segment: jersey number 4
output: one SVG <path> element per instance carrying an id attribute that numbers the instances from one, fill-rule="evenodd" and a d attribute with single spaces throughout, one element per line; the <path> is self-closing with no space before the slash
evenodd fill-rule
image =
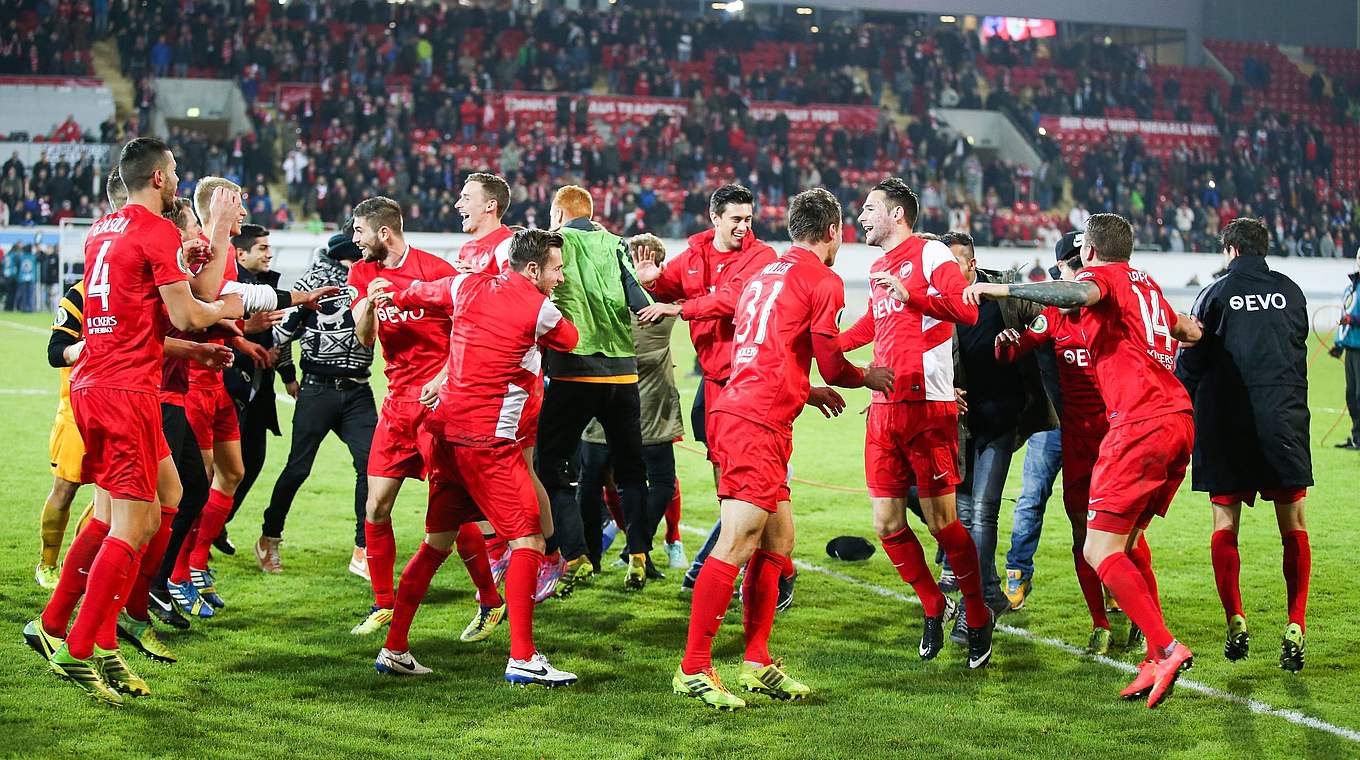
<path id="1" fill-rule="evenodd" d="M 1150 290 L 1146 296 L 1137 285 L 1130 285 L 1138 300 L 1145 329 L 1145 335 L 1148 345 L 1154 348 L 1158 347 L 1159 337 L 1164 345 L 1163 351 L 1170 353 L 1173 347 L 1173 340 L 1157 290 Z"/>
<path id="2" fill-rule="evenodd" d="M 767 327 L 775 301 L 783 286 L 783 282 L 775 281 L 762 303 L 763 283 L 757 280 L 750 284 L 745 295 L 741 320 L 734 333 L 734 339 L 737 344 L 745 343 L 758 316 L 758 321 L 753 342 L 757 345 L 763 344 L 767 333 Z"/>
<path id="3" fill-rule="evenodd" d="M 102 311 L 109 311 L 109 297 L 111 290 L 109 279 L 109 265 L 105 262 L 105 258 L 113 241 L 109 240 L 103 243 L 98 253 L 90 275 L 87 291 L 87 295 L 91 298 L 99 298 L 102 303 Z"/>

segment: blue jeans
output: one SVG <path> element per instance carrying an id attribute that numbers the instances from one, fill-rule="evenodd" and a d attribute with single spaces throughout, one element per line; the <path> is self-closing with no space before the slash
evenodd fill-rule
<path id="1" fill-rule="evenodd" d="M 1024 578 L 1031 578 L 1034 573 L 1033 559 L 1039 542 L 1047 502 L 1052 494 L 1055 480 L 1060 470 L 1062 457 L 1061 430 L 1055 429 L 1036 433 L 1028 439 L 1023 467 L 1022 491 L 1015 505 L 1010 549 L 1008 553 L 1006 566 L 1008 570 L 1019 570 Z"/>
<path id="2" fill-rule="evenodd" d="M 694 558 L 690 568 L 685 575 L 693 580 L 697 580 L 698 575 L 705 561 L 715 546 L 720 535 L 721 527 L 721 522 L 719 519 L 714 525 L 710 533 Z"/>
<path id="3" fill-rule="evenodd" d="M 969 438 L 966 463 L 970 466 L 968 475 L 958 489 L 956 499 L 958 516 L 962 524 L 969 530 L 978 553 L 983 593 L 990 606 L 1000 605 L 1005 599 L 996 568 L 995 556 L 997 545 L 998 520 L 1001 498 L 1008 472 L 1015 434 L 1010 431 L 985 442 Z"/>

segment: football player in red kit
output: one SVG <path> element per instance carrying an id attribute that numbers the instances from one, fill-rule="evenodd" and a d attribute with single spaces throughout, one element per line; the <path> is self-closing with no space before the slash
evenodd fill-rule
<path id="1" fill-rule="evenodd" d="M 390 515 L 404 478 L 425 478 L 426 463 L 418 444 L 418 430 L 429 411 L 419 400 L 438 391 L 442 368 L 448 357 L 450 318 L 446 310 L 420 308 L 402 309 L 390 303 L 378 307 L 369 297 L 371 291 L 404 289 L 417 282 L 431 282 L 457 273 L 453 266 L 435 255 L 416 249 L 404 240 L 402 210 L 396 202 L 381 196 L 364 200 L 354 208 L 354 241 L 365 257 L 350 269 L 348 284 L 353 290 L 356 335 L 366 346 L 381 341 L 388 387 L 374 435 L 368 466 L 369 487 L 365 526 L 367 567 L 375 601 L 364 619 L 350 631 L 358 636 L 375 632 L 390 622 L 395 602 L 393 579 L 396 550 Z M 484 553 L 471 558 L 468 569 L 476 584 L 481 605 L 497 608 L 502 605 Z"/>
<path id="2" fill-rule="evenodd" d="M 514 235 L 507 270 L 498 275 L 464 273 L 429 282 L 414 283 L 394 294 L 386 279 L 374 279 L 369 294 L 377 307 L 445 313 L 452 316 L 446 382 L 439 387 L 439 402 L 421 429 L 422 448 L 430 465 L 431 496 L 426 514 L 426 539 L 403 571 L 391 628 L 374 666 L 381 673 L 413 676 L 431 672 L 412 658 L 407 641 L 409 626 L 435 572 L 449 555 L 460 527 L 485 518 L 508 543 L 511 556 L 505 584 L 512 647 L 504 678 L 512 684 L 558 686 L 575 683 L 576 675 L 554 668 L 536 648 L 533 638 L 534 590 L 546 543 L 539 522 L 540 502 L 521 447 L 533 431 L 525 427 L 532 399 L 542 396 L 540 346 L 568 352 L 577 345 L 578 333 L 548 297 L 563 278 L 562 237 L 556 233 L 528 229 Z"/>
<path id="3" fill-rule="evenodd" d="M 1169 695 L 1180 673 L 1191 666 L 1194 654 L 1168 631 L 1164 621 L 1152 568 L 1134 552 L 1138 538 L 1153 517 L 1164 515 L 1187 470 L 1194 432 L 1189 396 L 1173 374 L 1176 341 L 1196 342 L 1202 332 L 1191 318 L 1177 315 L 1163 297 L 1160 287 L 1147 274 L 1128 265 L 1134 240 L 1131 224 L 1116 214 L 1096 214 L 1089 218 L 1080 257 L 1085 268 L 1074 282 L 1056 281 L 1013 285 L 982 283 L 969 286 L 963 297 L 974 305 L 982 298 L 1012 297 L 1064 308 L 1083 307 L 1082 328 L 1106 411 L 1109 430 L 1102 441 L 1091 481 L 1083 555 L 1132 621 L 1146 636 L 1150 650 L 1134 681 L 1120 693 L 1126 700 L 1147 696 L 1147 707 L 1155 707 Z"/>
<path id="4" fill-rule="evenodd" d="M 473 238 L 464 244 L 453 266 L 460 272 L 499 274 L 505 267 L 508 260 L 510 241 L 513 231 L 500 221 L 509 206 L 510 193 L 508 183 L 498 175 L 478 172 L 468 176 L 455 207 L 462 218 L 462 230 Z"/>
<path id="5" fill-rule="evenodd" d="M 828 191 L 818 188 L 794 196 L 788 209 L 788 228 L 793 244 L 785 254 L 749 279 L 737 305 L 731 378 L 714 405 L 713 426 L 722 527 L 717 544 L 704 563 L 695 586 L 685 654 L 672 679 L 672 690 L 721 710 L 744 708 L 746 702 L 724 688 L 711 663 L 711 644 L 729 604 L 740 567 L 747 565 L 743 590 L 746 651 L 738 682 L 744 689 L 782 699 L 805 699 L 811 689 L 787 675 L 769 654 L 768 641 L 773 623 L 780 576 L 790 564 L 794 537 L 787 472 L 792 446 L 792 425 L 804 405 L 818 406 L 830 417 L 843 411 L 845 401 L 831 388 L 810 388 L 809 371 L 815 355 L 821 375 L 832 385 L 850 388 L 865 386 L 877 391 L 892 390 L 891 368 L 862 370 L 849 363 L 838 346 L 838 317 L 844 305 L 844 285 L 831 269 L 841 242 L 841 205 Z"/>
<path id="6" fill-rule="evenodd" d="M 150 693 L 144 681 L 130 671 L 117 649 L 116 619 L 137 573 L 140 553 L 162 523 L 157 495 L 160 480 L 178 490 L 178 479 L 161 430 L 159 395 L 164 336 L 169 323 L 182 330 L 204 329 L 221 319 L 242 317 L 244 303 L 235 295 L 208 304 L 197 299 L 195 292 L 217 293 L 222 262 L 209 262 L 204 282 L 192 284 L 180 255 L 180 232 L 161 214 L 172 206 L 178 181 L 174 157 L 163 141 L 141 137 L 123 146 L 119 171 L 130 195 L 127 205 L 93 224 L 85 240 L 86 344 L 72 378 L 72 407 L 87 451 L 81 469 L 96 485 L 96 514 L 74 541 L 66 562 L 72 567 L 88 567 L 84 601 L 67 637 L 50 655 L 51 669 L 106 703 L 121 704 L 119 691 L 140 696 Z"/>
<path id="7" fill-rule="evenodd" d="M 868 415 L 865 445 L 866 480 L 873 509 L 876 532 L 901 578 L 914 588 L 923 606 L 924 622 L 918 653 L 923 660 L 934 659 L 942 648 L 945 625 L 958 610 L 942 592 L 927 565 L 923 550 L 906 519 L 908 491 L 915 484 L 928 529 L 951 561 L 964 596 L 969 668 L 981 668 L 989 662 L 994 621 L 983 596 L 976 546 L 956 513 L 955 488 L 961 480 L 958 470 L 958 419 L 952 351 L 954 325 L 977 322 L 978 309 L 961 301 L 967 283 L 947 245 L 911 235 L 920 208 L 915 194 L 901 179 L 893 177 L 882 181 L 866 196 L 859 219 L 866 232 L 866 242 L 885 251 L 870 267 L 871 292 L 867 314 L 840 337 L 840 347 L 847 351 L 874 342 L 874 365 L 892 368 L 896 379 L 891 393 L 874 393 Z"/>
<path id="8" fill-rule="evenodd" d="M 1061 397 L 1061 463 L 1064 507 L 1072 527 L 1074 564 L 1079 585 L 1092 621 L 1092 630 L 1086 649 L 1091 654 L 1106 654 L 1110 646 L 1111 633 L 1100 579 L 1083 554 L 1086 531 L 1086 516 L 1092 476 L 1100 445 L 1108 426 L 1084 327 L 1087 320 L 1080 309 L 1061 309 L 1049 306 L 1024 331 L 1006 330 L 997 336 L 996 349 L 999 361 L 1012 362 L 1046 344 L 1051 344 L 1056 356 Z M 1055 279 L 1073 281 L 1082 268 L 1080 256 L 1083 234 L 1070 231 L 1059 245 L 1068 256 L 1057 263 Z M 1144 565 L 1151 558 L 1144 536 L 1140 533 L 1134 554 L 1146 555 L 1134 561 Z"/>

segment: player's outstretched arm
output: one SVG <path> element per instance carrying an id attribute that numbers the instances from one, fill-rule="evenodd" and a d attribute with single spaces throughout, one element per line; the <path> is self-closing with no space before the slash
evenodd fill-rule
<path id="1" fill-rule="evenodd" d="M 187 281 L 183 280 L 160 286 L 158 290 L 167 308 L 171 323 L 178 329 L 184 331 L 194 331 L 210 327 L 222 319 L 240 319 L 244 314 L 244 305 L 240 297 L 234 294 L 226 294 L 219 300 L 208 302 L 202 301 L 195 297 Z"/>
<path id="2" fill-rule="evenodd" d="M 1187 347 L 1192 346 L 1202 339 L 1204 332 L 1203 328 L 1198 319 L 1189 315 L 1177 313 L 1177 320 L 1170 330 L 1172 337 Z"/>
<path id="3" fill-rule="evenodd" d="M 866 313 L 859 318 L 853 326 L 841 333 L 838 339 L 838 345 L 843 352 L 848 352 L 868 344 L 873 341 L 875 333 L 874 319 L 872 309 L 872 298 Z"/>
<path id="4" fill-rule="evenodd" d="M 1045 305 L 1069 308 L 1094 305 L 1102 299 L 1101 289 L 1093 283 L 1084 281 L 1048 281 L 1037 283 L 1009 284 L 991 283 L 974 283 L 963 290 L 963 302 L 979 306 L 982 300 L 999 300 L 1005 298 L 1015 298 Z"/>

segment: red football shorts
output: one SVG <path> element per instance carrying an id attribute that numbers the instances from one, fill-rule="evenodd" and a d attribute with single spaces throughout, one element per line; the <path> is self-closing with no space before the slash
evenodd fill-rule
<path id="1" fill-rule="evenodd" d="M 162 420 L 158 394 L 97 387 L 88 387 L 71 392 L 72 409 L 86 449 L 81 468 L 85 479 L 108 491 L 112 498 L 152 503 L 156 499 L 158 462 L 171 455 L 162 430 Z"/>
<path id="2" fill-rule="evenodd" d="M 787 481 L 792 450 L 792 431 L 778 431 L 729 413 L 715 412 L 708 417 L 706 434 L 710 437 L 709 451 L 715 453 L 720 474 L 717 489 L 717 498 L 745 501 L 769 512 L 776 512 L 778 503 L 791 500 Z"/>
<path id="3" fill-rule="evenodd" d="M 711 464 L 720 465 L 714 450 L 715 436 L 713 422 L 713 408 L 723 390 L 724 385 L 705 377 L 701 380 L 704 390 L 704 432 L 706 452 L 706 457 Z"/>
<path id="4" fill-rule="evenodd" d="M 865 467 L 869 495 L 874 498 L 906 498 L 911 485 L 917 485 L 919 497 L 927 498 L 951 494 L 961 480 L 958 470 L 958 427 L 956 402 L 925 401 L 871 405 L 866 426 Z"/>
<path id="5" fill-rule="evenodd" d="M 1164 516 L 1177 489 L 1183 480 L 1190 457 L 1194 438 L 1193 420 L 1189 413 L 1173 413 L 1112 427 L 1103 439 L 1093 473 L 1087 511 L 1087 528 L 1118 534 L 1129 534 L 1136 528 L 1145 528 L 1153 516 Z"/>
<path id="6" fill-rule="evenodd" d="M 192 385 L 184 399 L 186 419 L 201 450 L 212 449 L 215 443 L 241 440 L 237 409 L 218 375 L 212 385 Z"/>
<path id="7" fill-rule="evenodd" d="M 1256 495 L 1259 493 L 1262 499 L 1279 505 L 1296 503 L 1304 499 L 1307 494 L 1307 488 L 1270 489 L 1224 493 L 1211 493 L 1210 500 L 1213 505 L 1228 506 L 1241 503 L 1254 507 Z"/>
<path id="8" fill-rule="evenodd" d="M 1092 474 L 1097 461 L 1102 438 L 1094 436 L 1086 436 L 1073 433 L 1064 433 L 1061 437 L 1062 456 L 1063 497 L 1065 510 L 1070 518 L 1082 517 L 1088 508 L 1088 501 L 1090 497 Z"/>
<path id="9" fill-rule="evenodd" d="M 371 445 L 367 475 L 372 477 L 425 479 L 426 464 L 420 450 L 419 429 L 429 409 L 414 400 L 396 400 L 389 395 L 383 402 Z"/>
<path id="10" fill-rule="evenodd" d="M 457 445 L 424 432 L 421 437 L 421 448 L 427 456 L 430 492 L 425 531 L 432 533 L 455 531 L 466 522 L 485 520 L 491 523 L 498 537 L 511 540 L 541 533 L 538 499 L 529 468 L 521 447 L 512 443 L 483 447 Z"/>

